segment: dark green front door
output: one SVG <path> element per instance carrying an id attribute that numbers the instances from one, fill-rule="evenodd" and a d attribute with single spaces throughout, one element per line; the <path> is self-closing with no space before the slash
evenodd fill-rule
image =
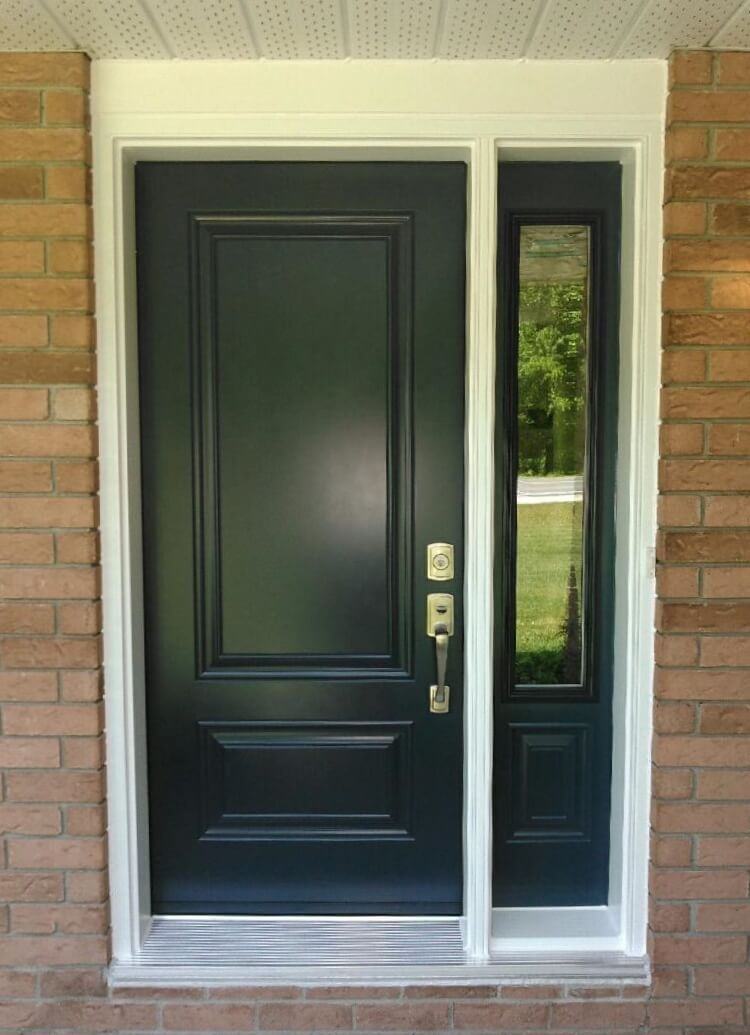
<path id="1" fill-rule="evenodd" d="M 141 163 L 136 168 L 146 664 L 153 908 L 160 913 L 457 913 L 461 912 L 462 717 L 462 618 L 465 169 L 455 163 Z M 436 682 L 435 640 L 425 634 L 426 597 L 437 590 L 454 594 L 457 626 L 448 651 L 449 712 L 430 712 L 430 685 Z M 426 548 L 436 541 L 456 545 L 456 577 L 438 584 L 427 580 Z"/>

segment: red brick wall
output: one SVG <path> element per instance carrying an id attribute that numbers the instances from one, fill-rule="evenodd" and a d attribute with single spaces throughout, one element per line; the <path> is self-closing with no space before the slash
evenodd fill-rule
<path id="1" fill-rule="evenodd" d="M 89 67 L 83 55 L 19 54 L 0 56 L 0 584 L 0 929 L 0 1002 L 37 993 L 38 969 L 55 964 L 103 963 L 107 958 L 107 929 L 99 651 L 99 626 L 94 405 L 93 298 L 86 114 Z M 0 1005 L 0 1028 L 22 1023 L 26 1007 Z"/>
<path id="2" fill-rule="evenodd" d="M 655 710 L 652 911 L 653 955 L 683 995 L 695 996 L 686 1005 L 686 1024 L 742 1023 L 741 996 L 750 996 L 748 870 L 750 866 L 750 502 L 750 54 L 685 52 L 673 55 L 668 120 L 665 225 L 665 333 L 658 590 L 660 597 Z"/>
<path id="3" fill-rule="evenodd" d="M 0 55 L 0 385 L 0 500 L 0 1013 L 0 1031 L 292 1031 L 352 1029 L 365 1031 L 648 1032 L 652 1035 L 750 1031 L 748 961 L 750 840 L 750 57 L 683 53 L 674 57 L 667 171 L 663 461 L 658 583 L 660 596 L 656 715 L 652 926 L 655 973 L 651 988 L 518 987 L 367 989 L 149 990 L 107 993 L 104 979 L 107 945 L 97 589 L 90 247 L 85 116 L 88 64 L 80 55 Z"/>

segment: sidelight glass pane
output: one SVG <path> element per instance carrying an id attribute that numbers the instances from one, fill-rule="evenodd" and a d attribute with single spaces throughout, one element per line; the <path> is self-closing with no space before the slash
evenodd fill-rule
<path id="1" fill-rule="evenodd" d="M 590 261 L 589 227 L 577 225 L 534 225 L 520 227 L 517 399 L 517 456 L 516 629 L 515 684 L 576 684 L 581 682 L 583 635 L 583 557 Z"/>

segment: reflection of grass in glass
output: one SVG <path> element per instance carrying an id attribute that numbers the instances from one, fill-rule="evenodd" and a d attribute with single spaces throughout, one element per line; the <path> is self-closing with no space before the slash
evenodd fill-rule
<path id="1" fill-rule="evenodd" d="M 574 565 L 576 585 L 581 591 L 582 507 L 581 501 L 563 503 L 523 505 L 518 506 L 517 547 L 517 585 L 516 682 L 521 683 L 566 683 L 566 626 L 568 619 L 570 565 Z"/>

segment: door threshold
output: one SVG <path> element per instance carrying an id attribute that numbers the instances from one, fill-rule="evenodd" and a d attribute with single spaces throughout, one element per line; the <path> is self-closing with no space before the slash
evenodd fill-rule
<path id="1" fill-rule="evenodd" d="M 374 985 L 520 983 L 569 980 L 588 984 L 604 981 L 643 983 L 649 979 L 649 961 L 615 952 L 532 953 L 508 952 L 487 961 L 471 961 L 464 953 L 460 918 L 403 917 L 214 917 L 158 916 L 153 919 L 140 951 L 133 958 L 114 960 L 108 973 L 112 987 L 259 985 Z"/>

